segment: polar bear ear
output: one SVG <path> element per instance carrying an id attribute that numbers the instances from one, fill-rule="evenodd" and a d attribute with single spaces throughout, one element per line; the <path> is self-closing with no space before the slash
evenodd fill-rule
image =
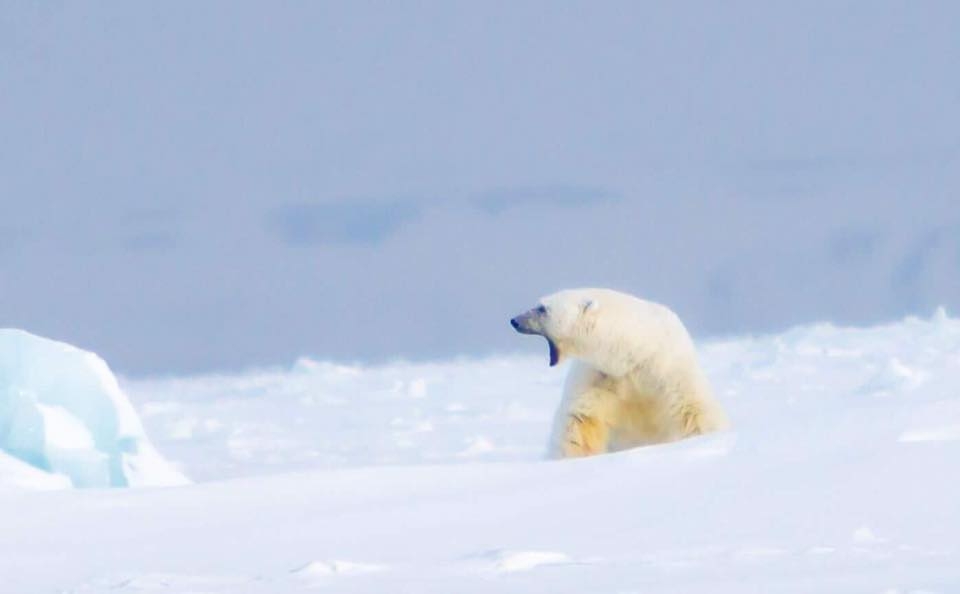
<path id="1" fill-rule="evenodd" d="M 581 306 L 581 310 L 583 314 L 593 311 L 597 310 L 599 307 L 599 303 L 594 299 L 587 299 L 582 302 Z"/>

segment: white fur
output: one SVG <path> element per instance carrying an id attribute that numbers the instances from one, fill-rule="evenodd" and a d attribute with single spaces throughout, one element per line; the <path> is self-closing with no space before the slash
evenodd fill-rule
<path id="1" fill-rule="evenodd" d="M 562 401 L 557 413 L 550 447 L 552 455 L 559 457 L 591 454 L 668 441 L 727 428 L 728 422 L 724 413 L 713 397 L 708 382 L 699 365 L 694 345 L 686 329 L 674 312 L 664 306 L 608 289 L 577 289 L 562 291 L 544 298 L 540 302 L 547 310 L 541 315 L 542 332 L 555 343 L 561 356 L 575 359 L 568 373 Z"/>

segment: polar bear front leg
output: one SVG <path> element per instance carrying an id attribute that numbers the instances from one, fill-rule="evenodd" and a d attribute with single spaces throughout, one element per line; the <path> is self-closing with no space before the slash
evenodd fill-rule
<path id="1" fill-rule="evenodd" d="M 578 413 L 572 413 L 568 416 L 566 426 L 561 437 L 560 452 L 562 458 L 581 457 L 599 454 L 607 451 L 609 432 L 607 425 L 601 420 L 597 418 Z"/>
<path id="2" fill-rule="evenodd" d="M 595 387 L 590 387 L 576 397 L 567 410 L 559 436 L 558 450 L 561 458 L 590 456 L 607 452 L 609 447 L 610 429 L 609 423 L 610 419 L 609 408 L 616 400 L 615 396 L 606 390 Z"/>

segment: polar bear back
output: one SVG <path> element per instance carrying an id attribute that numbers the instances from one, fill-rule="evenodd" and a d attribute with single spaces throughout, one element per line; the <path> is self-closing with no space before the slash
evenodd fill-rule
<path id="1" fill-rule="evenodd" d="M 665 377 L 670 376 L 666 369 L 674 367 L 688 368 L 696 359 L 696 351 L 689 334 L 678 316 L 670 309 L 663 305 L 609 289 L 577 289 L 558 292 L 542 301 L 560 303 L 589 301 L 597 304 L 597 313 L 583 332 L 578 357 L 606 375 L 620 377 L 640 366 L 663 369 L 658 375 Z"/>

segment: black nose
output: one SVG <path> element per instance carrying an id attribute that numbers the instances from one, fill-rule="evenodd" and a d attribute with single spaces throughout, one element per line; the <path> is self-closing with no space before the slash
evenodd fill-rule
<path id="1" fill-rule="evenodd" d="M 511 325 L 515 330 L 519 330 L 520 326 L 519 322 L 518 322 L 517 318 L 514 318 L 510 320 Z"/>

